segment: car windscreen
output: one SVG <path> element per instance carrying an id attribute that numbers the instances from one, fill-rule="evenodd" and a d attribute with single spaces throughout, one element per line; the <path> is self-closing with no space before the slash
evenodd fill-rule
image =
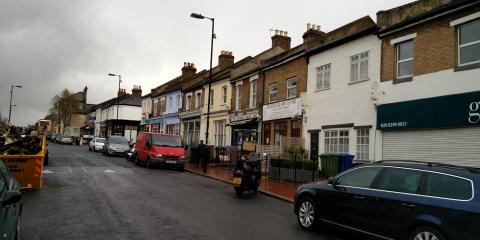
<path id="1" fill-rule="evenodd" d="M 156 135 L 152 135 L 152 141 L 153 145 L 160 146 L 178 147 L 182 147 L 182 145 L 181 138 L 178 136 L 174 136 Z"/>
<path id="2" fill-rule="evenodd" d="M 120 137 L 111 137 L 109 140 L 110 143 L 115 144 L 128 144 L 128 140 L 126 138 Z"/>
<path id="3" fill-rule="evenodd" d="M 106 139 L 102 138 L 98 138 L 97 137 L 96 142 L 101 143 L 105 143 Z"/>

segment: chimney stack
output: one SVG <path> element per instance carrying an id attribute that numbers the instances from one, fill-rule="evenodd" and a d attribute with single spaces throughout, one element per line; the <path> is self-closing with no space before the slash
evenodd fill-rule
<path id="1" fill-rule="evenodd" d="M 194 64 L 192 63 L 184 62 L 184 65 L 181 70 L 182 70 L 182 79 L 187 79 L 194 76 L 196 73 L 196 69 Z"/>
<path id="2" fill-rule="evenodd" d="M 118 97 L 121 97 L 127 95 L 125 89 L 121 88 L 120 88 L 118 93 Z"/>
<path id="3" fill-rule="evenodd" d="M 140 96 L 141 98 L 142 94 L 142 91 L 141 86 L 137 85 L 134 85 L 134 86 L 132 90 L 132 95 L 136 96 Z"/>
<path id="4" fill-rule="evenodd" d="M 218 58 L 218 65 L 220 69 L 221 70 L 222 70 L 234 64 L 234 57 L 232 52 L 226 51 L 221 51 L 221 53 Z"/>
<path id="5" fill-rule="evenodd" d="M 291 39 L 288 35 L 288 31 L 277 30 L 276 28 L 275 33 L 275 35 L 271 37 L 272 43 L 272 48 L 279 47 L 283 48 L 285 50 L 289 50 L 291 46 Z"/>
<path id="6" fill-rule="evenodd" d="M 307 23 L 307 29 L 305 33 L 304 33 L 302 37 L 304 41 L 304 47 L 306 48 L 310 48 L 318 44 L 324 43 L 326 37 L 326 33 L 321 31 L 320 29 L 320 25 L 315 24 Z"/>

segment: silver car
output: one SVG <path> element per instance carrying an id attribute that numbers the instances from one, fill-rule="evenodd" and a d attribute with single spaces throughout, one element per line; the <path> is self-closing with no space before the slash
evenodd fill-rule
<path id="1" fill-rule="evenodd" d="M 73 142 L 72 138 L 70 137 L 64 136 L 60 139 L 60 143 L 63 144 L 72 144 Z"/>
<path id="2" fill-rule="evenodd" d="M 105 142 L 106 142 L 106 139 L 104 138 L 94 137 L 89 143 L 89 151 L 94 151 L 92 152 L 99 151 L 103 151 Z"/>
<path id="3" fill-rule="evenodd" d="M 104 149 L 103 153 L 108 156 L 113 155 L 127 155 L 127 154 L 130 150 L 130 146 L 129 146 L 127 138 L 126 138 L 122 136 L 109 136 L 104 145 Z"/>

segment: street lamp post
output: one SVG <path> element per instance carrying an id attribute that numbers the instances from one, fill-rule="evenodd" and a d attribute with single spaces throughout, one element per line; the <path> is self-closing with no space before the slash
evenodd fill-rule
<path id="1" fill-rule="evenodd" d="M 194 13 L 193 12 L 190 16 L 193 18 L 202 19 L 206 19 L 204 18 L 211 20 L 212 24 L 211 42 L 210 61 L 209 80 L 208 89 L 208 93 L 207 114 L 207 121 L 205 139 L 205 144 L 208 145 L 209 127 L 210 108 L 211 94 L 212 73 L 212 68 L 213 48 L 213 41 L 215 37 L 214 28 L 214 18 L 212 18 L 206 17 L 200 14 Z M 203 172 L 206 173 L 207 169 L 206 159 L 203 168 Z"/>
<path id="2" fill-rule="evenodd" d="M 11 85 L 10 97 L 9 112 L 8 122 L 8 126 L 10 126 L 11 116 L 12 105 L 13 93 L 13 89 L 16 88 L 22 88 L 22 86 L 20 85 Z"/>
<path id="3" fill-rule="evenodd" d="M 112 76 L 118 76 L 119 80 L 118 85 L 117 100 L 117 108 L 116 119 L 118 120 L 119 104 L 119 99 L 120 95 L 119 97 L 120 87 L 121 79 L 121 75 L 118 75 L 110 73 L 107 75 Z"/>

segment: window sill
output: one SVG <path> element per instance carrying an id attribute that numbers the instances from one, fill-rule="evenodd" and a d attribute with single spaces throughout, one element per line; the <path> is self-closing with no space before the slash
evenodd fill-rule
<path id="1" fill-rule="evenodd" d="M 313 91 L 315 92 L 319 92 L 331 89 L 329 88 L 323 88 L 321 89 L 317 89 Z"/>
<path id="2" fill-rule="evenodd" d="M 478 68 L 480 68 L 480 63 L 472 63 L 474 64 L 470 64 L 461 66 L 457 66 L 454 68 L 454 72 L 470 70 Z"/>
<path id="3" fill-rule="evenodd" d="M 349 82 L 348 85 L 356 84 L 357 83 L 369 81 L 369 78 L 366 79 L 354 81 Z"/>
<path id="4" fill-rule="evenodd" d="M 408 82 L 413 81 L 413 76 L 409 76 L 411 77 L 405 77 L 398 79 L 394 79 L 392 82 L 392 84 L 398 84 Z"/>

